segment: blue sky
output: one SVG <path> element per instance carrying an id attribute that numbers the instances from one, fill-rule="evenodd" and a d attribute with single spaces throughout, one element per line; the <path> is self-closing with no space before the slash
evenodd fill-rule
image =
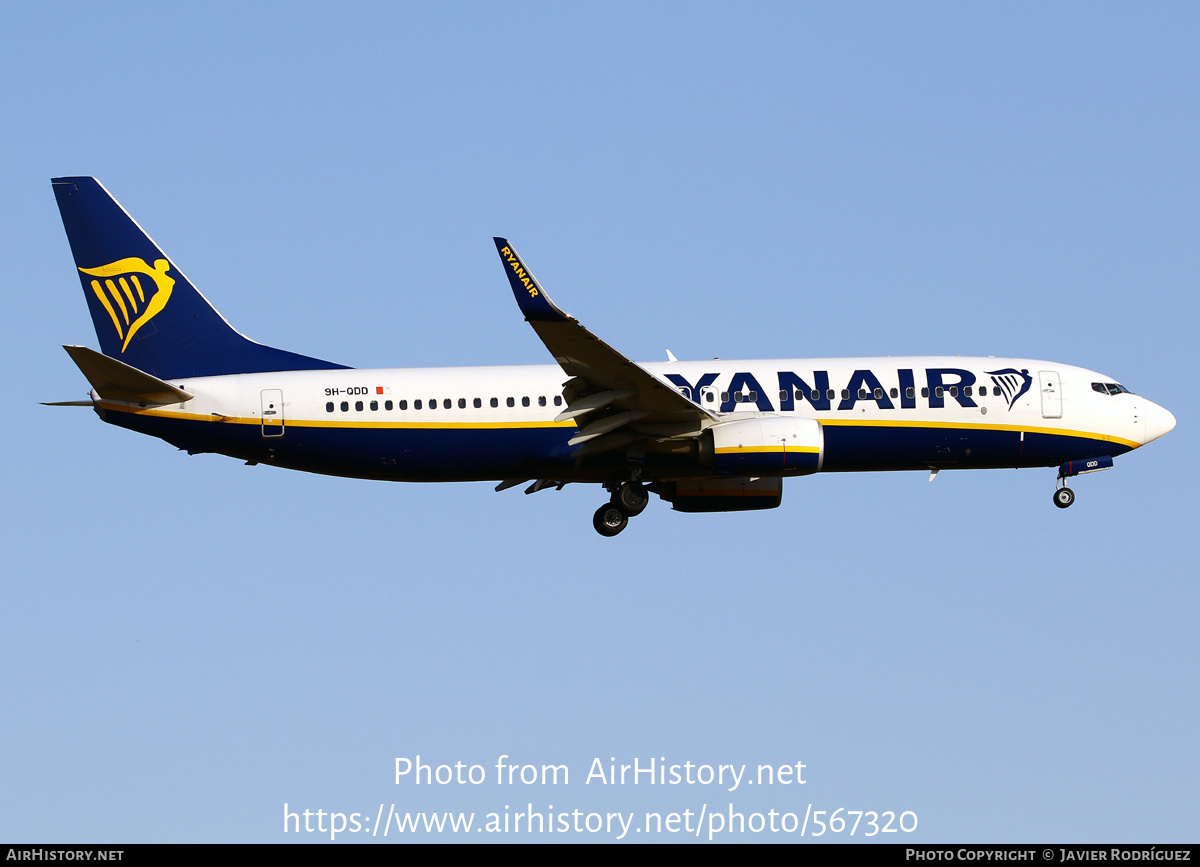
<path id="1" fill-rule="evenodd" d="M 915 811 L 920 826 L 903 841 L 1174 841 L 1195 839 L 1198 695 L 1194 409 L 1172 383 L 1196 367 L 1198 10 L 1188 4 L 321 4 L 45 4 L 10 4 L 0 15 L 3 212 L 9 423 L 2 429 L 5 575 L 0 596 L 0 838 L 43 841 L 277 841 L 323 837 L 282 833 L 283 807 L 375 815 L 377 808 L 500 812 L 505 805 L 589 811 L 820 810 Z M 398 485 L 308 476 L 196 455 L 103 424 L 90 412 L 37 405 L 84 396 L 85 384 L 59 344 L 96 344 L 50 189 L 52 175 L 96 175 L 236 327 L 261 342 L 360 367 L 547 362 L 549 356 L 516 310 L 489 239 L 508 236 L 559 304 L 634 359 L 946 354 L 1036 357 L 1102 370 L 1178 416 L 1172 435 L 1077 483 L 1074 508 L 1053 509 L 1053 470 L 815 476 L 787 483 L 782 508 L 763 514 L 679 515 L 657 501 L 617 540 L 600 539 L 589 526 L 600 492 L 581 485 L 528 497 L 486 485 Z M 804 787 L 603 787 L 582 782 L 593 760 L 807 765 Z M 569 786 L 396 786 L 396 756 L 442 763 L 566 763 Z"/>

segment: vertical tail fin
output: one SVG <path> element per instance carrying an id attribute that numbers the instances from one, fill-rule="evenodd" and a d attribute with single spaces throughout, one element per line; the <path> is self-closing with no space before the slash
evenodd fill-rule
<path id="1" fill-rule="evenodd" d="M 233 329 L 98 181 L 90 177 L 52 178 L 52 184 L 84 292 L 103 353 L 161 379 L 285 370 L 332 369 L 345 366 L 280 350 L 251 341 Z"/>

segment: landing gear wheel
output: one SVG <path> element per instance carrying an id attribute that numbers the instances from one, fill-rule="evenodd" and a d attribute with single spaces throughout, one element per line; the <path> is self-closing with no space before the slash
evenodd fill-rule
<path id="1" fill-rule="evenodd" d="M 614 492 L 611 498 L 611 503 L 621 510 L 627 517 L 633 517 L 638 515 L 645 509 L 649 502 L 649 494 L 645 487 L 638 482 L 625 482 Z"/>
<path id="2" fill-rule="evenodd" d="M 1056 490 L 1053 497 L 1053 501 L 1056 506 L 1063 509 L 1067 508 L 1072 505 L 1075 500 L 1075 496 L 1073 492 L 1070 488 L 1064 487 Z"/>
<path id="3" fill-rule="evenodd" d="M 628 524 L 628 516 L 617 506 L 612 503 L 605 503 L 594 513 L 593 524 L 597 532 L 603 536 L 610 537 L 615 536 L 625 529 Z"/>

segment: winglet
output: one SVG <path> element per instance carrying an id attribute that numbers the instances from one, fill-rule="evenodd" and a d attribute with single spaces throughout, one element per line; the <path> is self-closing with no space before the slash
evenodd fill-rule
<path id="1" fill-rule="evenodd" d="M 571 319 L 554 304 L 505 238 L 494 237 L 494 241 L 504 266 L 517 302 L 527 321 L 554 321 Z"/>

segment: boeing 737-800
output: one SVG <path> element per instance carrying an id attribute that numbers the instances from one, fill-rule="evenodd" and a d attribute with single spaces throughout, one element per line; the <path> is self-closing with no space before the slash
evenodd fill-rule
<path id="1" fill-rule="evenodd" d="M 610 496 L 592 519 L 599 533 L 613 537 L 657 495 L 681 512 L 769 509 L 781 504 L 783 478 L 822 472 L 926 470 L 993 468 L 1059 467 L 1053 502 L 1064 509 L 1075 500 L 1064 479 L 1113 466 L 1113 459 L 1168 433 L 1176 424 L 1172 414 L 1101 373 L 1058 363 L 1015 358 L 897 357 L 635 363 L 558 309 L 505 238 L 493 239 L 518 306 L 555 360 L 555 365 L 363 370 L 288 352 L 251 341 L 232 328 L 94 177 L 65 177 L 51 181 L 102 351 L 64 346 L 92 386 L 88 400 L 57 404 L 90 406 L 107 422 L 162 439 L 192 454 L 212 452 L 262 464 L 347 477 L 414 482 L 497 481 L 496 491 L 527 483 L 526 494 L 574 482 L 601 484 Z"/>

